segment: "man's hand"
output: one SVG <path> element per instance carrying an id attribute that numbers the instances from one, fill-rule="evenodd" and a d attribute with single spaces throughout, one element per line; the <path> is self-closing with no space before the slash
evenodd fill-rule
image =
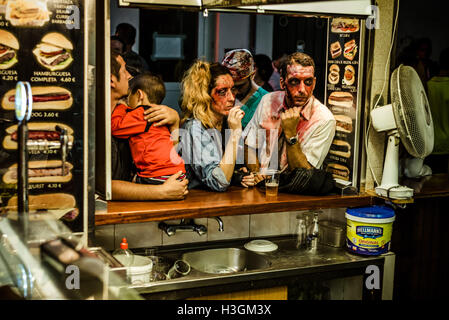
<path id="1" fill-rule="evenodd" d="M 298 124 L 301 118 L 301 114 L 300 113 L 301 109 L 297 107 L 293 107 L 288 109 L 284 112 L 281 113 L 281 126 L 284 132 L 286 138 L 290 138 L 294 136 L 296 136 L 297 132 L 296 132 Z"/>
<path id="2" fill-rule="evenodd" d="M 150 108 L 144 111 L 144 119 L 149 122 L 153 122 L 155 127 L 164 126 L 164 125 L 171 126 L 175 125 L 179 126 L 180 119 L 177 111 L 167 106 L 163 105 L 150 104 Z"/>
<path id="3" fill-rule="evenodd" d="M 178 172 L 170 177 L 171 178 L 167 179 L 162 186 L 163 190 L 164 197 L 165 199 L 165 195 L 167 200 L 177 200 L 184 199 L 185 197 L 189 192 L 187 188 L 188 186 L 188 179 L 185 179 L 181 181 L 176 180 L 182 175 L 182 172 Z"/>

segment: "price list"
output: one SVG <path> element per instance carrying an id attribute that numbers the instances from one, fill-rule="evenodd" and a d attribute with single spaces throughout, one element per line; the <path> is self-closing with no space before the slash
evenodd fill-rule
<path id="1" fill-rule="evenodd" d="M 326 93 L 325 100 L 328 107 L 334 115 L 336 122 L 336 133 L 328 154 L 324 162 L 324 166 L 327 171 L 331 172 L 336 180 L 346 185 L 350 185 L 352 182 L 354 166 L 355 132 L 357 117 L 358 85 L 360 54 L 360 42 L 361 38 L 360 29 L 361 24 L 359 19 L 343 18 L 333 18 L 329 20 L 328 35 L 326 89 Z"/>
<path id="2" fill-rule="evenodd" d="M 61 220 L 76 233 L 82 231 L 83 225 L 82 216 L 84 163 L 83 157 L 84 143 L 84 125 L 83 121 L 84 97 L 84 23 L 83 19 L 84 1 L 74 0 L 10 0 L 0 2 L 0 145 L 0 185 L 2 214 L 17 210 L 17 163 L 18 159 L 17 140 L 17 122 L 15 118 L 15 86 L 18 81 L 26 81 L 30 83 L 33 97 L 33 113 L 28 123 L 29 183 L 29 200 L 30 212 L 37 211 L 36 217 L 50 215 Z"/>

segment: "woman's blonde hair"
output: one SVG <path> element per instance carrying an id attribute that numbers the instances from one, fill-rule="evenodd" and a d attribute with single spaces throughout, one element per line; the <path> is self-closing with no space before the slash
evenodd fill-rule
<path id="1" fill-rule="evenodd" d="M 185 73 L 181 84 L 182 88 L 182 100 L 181 107 L 184 114 L 181 124 L 183 124 L 188 118 L 194 118 L 200 121 L 206 129 L 215 128 L 213 112 L 211 107 L 212 103 L 212 99 L 210 93 L 215 85 L 215 82 L 219 75 L 231 74 L 227 68 L 217 63 L 209 64 L 208 62 L 197 60 L 193 64 Z"/>

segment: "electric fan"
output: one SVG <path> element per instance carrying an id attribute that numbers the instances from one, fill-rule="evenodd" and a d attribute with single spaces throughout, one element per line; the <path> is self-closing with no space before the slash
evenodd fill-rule
<path id="1" fill-rule="evenodd" d="M 432 118 L 430 108 L 424 88 L 418 75 L 412 67 L 401 65 L 392 74 L 390 85 L 391 95 L 391 104 L 376 108 L 371 111 L 371 117 L 374 129 L 379 132 L 387 132 L 388 140 L 381 185 L 376 188 L 376 193 L 381 196 L 396 199 L 407 199 L 413 197 L 413 189 L 398 184 L 399 143 L 401 141 L 409 154 L 418 161 L 413 161 L 413 171 L 417 172 L 430 171 L 423 166 L 423 159 L 432 152 L 434 143 L 434 131 Z"/>

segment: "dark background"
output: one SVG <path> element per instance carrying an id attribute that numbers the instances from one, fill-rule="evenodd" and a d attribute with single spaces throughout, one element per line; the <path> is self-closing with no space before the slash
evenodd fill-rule
<path id="1" fill-rule="evenodd" d="M 197 56 L 198 13 L 194 12 L 183 12 L 179 10 L 172 10 L 168 11 L 160 10 L 146 10 L 142 9 L 140 12 L 140 53 L 145 59 L 149 65 L 150 71 L 160 75 L 165 82 L 180 82 L 184 73 L 190 66 Z M 152 61 L 151 56 L 153 53 L 153 32 L 166 35 L 185 35 L 184 46 L 184 60 L 162 60 Z"/>
<path id="2" fill-rule="evenodd" d="M 323 103 L 325 87 L 326 62 L 327 30 L 327 19 L 317 18 L 308 18 L 279 15 L 274 15 L 273 47 L 273 60 L 281 57 L 284 53 L 289 54 L 297 51 L 297 40 L 304 40 L 305 44 L 304 52 L 313 58 L 316 66 L 315 74 L 317 79 L 314 95 Z"/>

